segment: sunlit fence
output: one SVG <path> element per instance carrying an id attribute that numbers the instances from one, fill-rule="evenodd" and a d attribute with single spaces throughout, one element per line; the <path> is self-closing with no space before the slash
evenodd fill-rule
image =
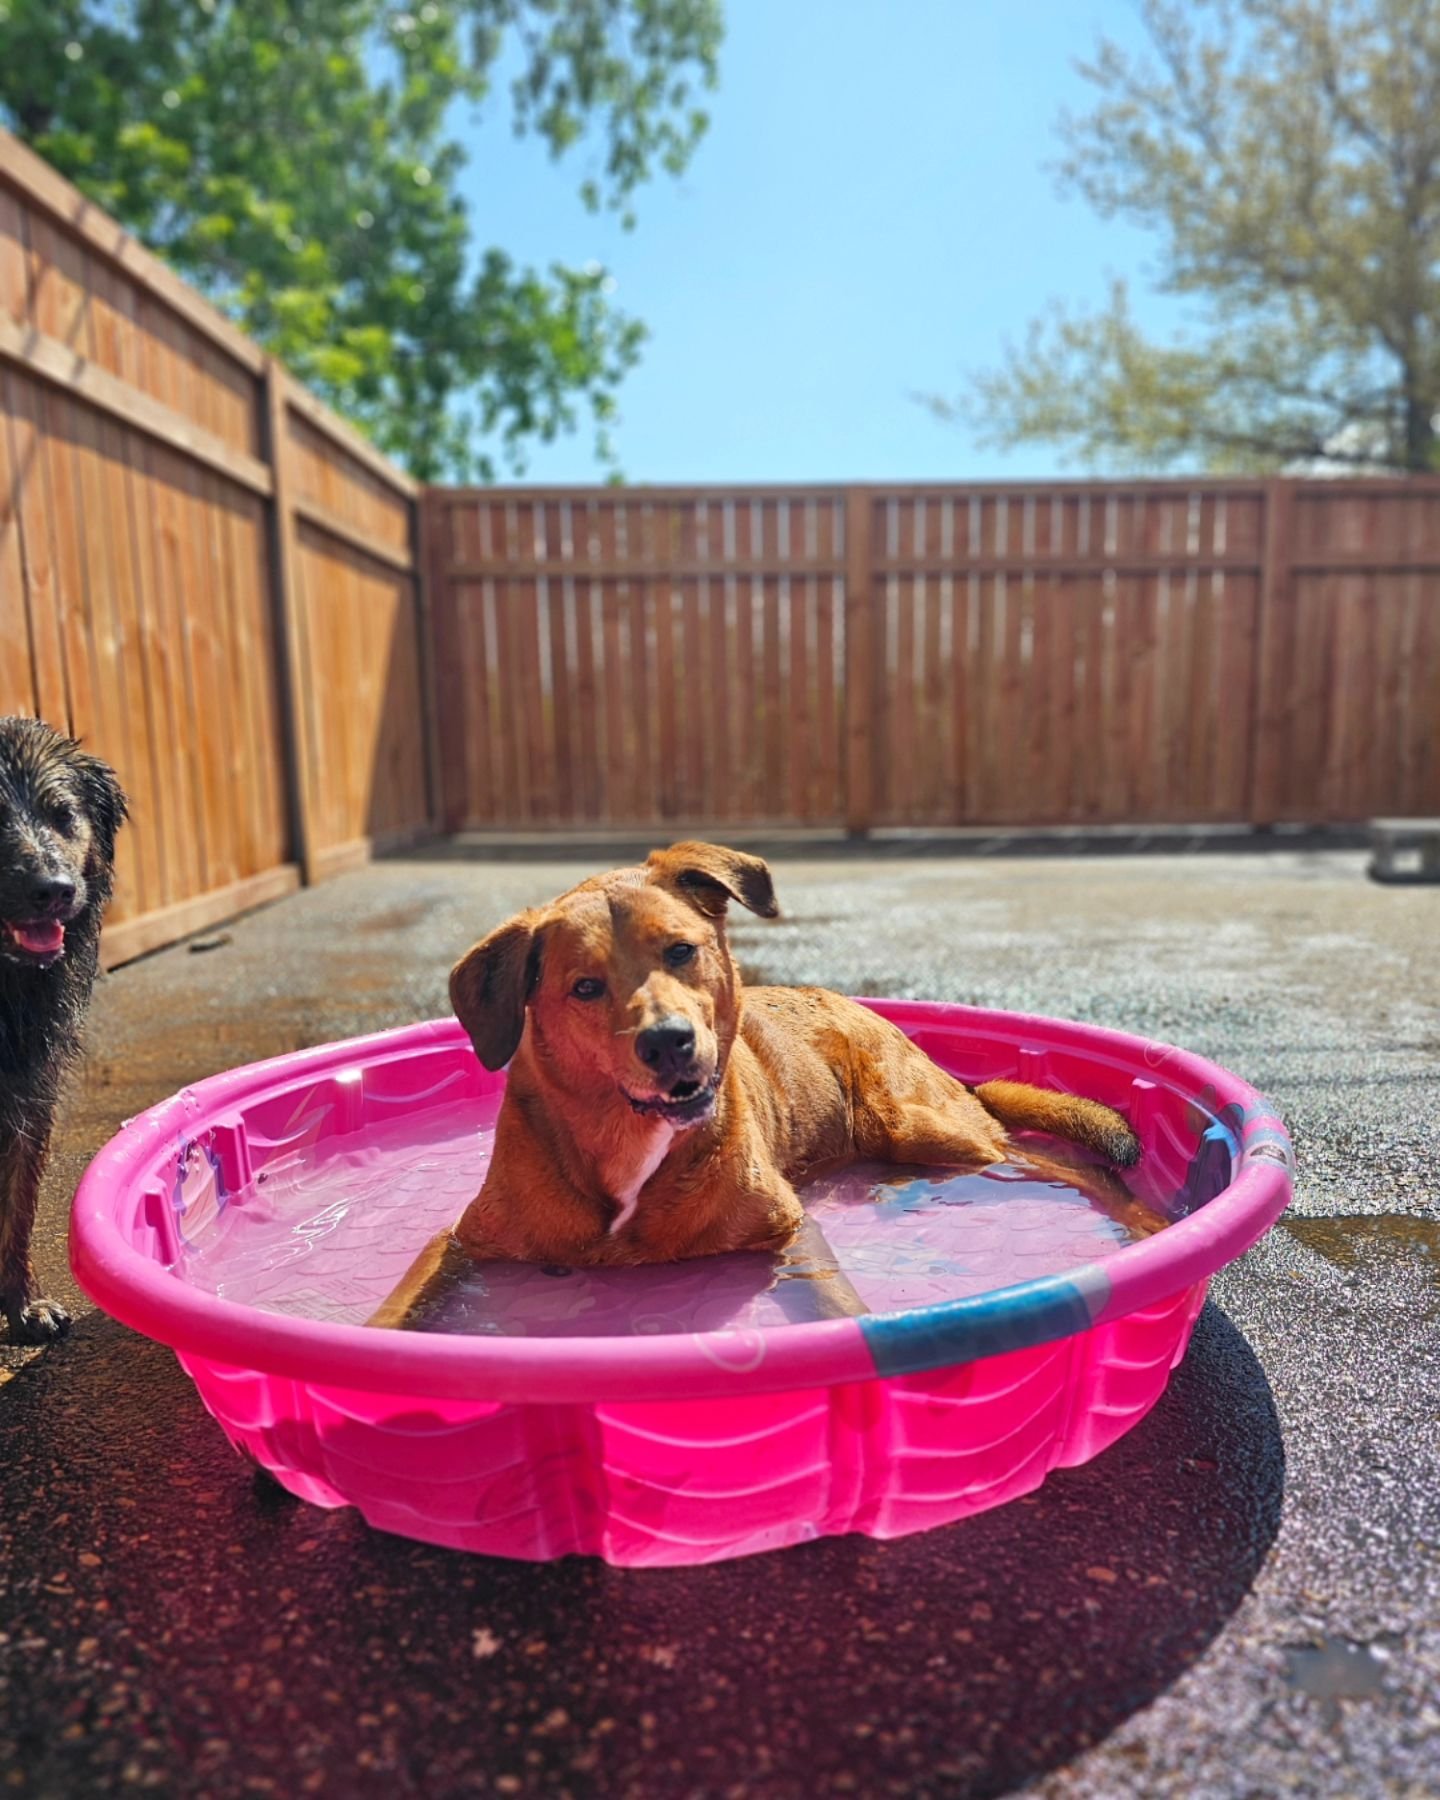
<path id="1" fill-rule="evenodd" d="M 310 396 L 108 218 L 11 137 L 0 137 L 0 712 L 35 712 L 83 737 L 119 768 L 133 803 L 104 950 L 112 964 L 344 865 L 429 825 L 414 484 Z"/>
<path id="2" fill-rule="evenodd" d="M 689 490 L 429 491 L 423 498 L 437 661 L 444 822 L 451 828 L 589 824 L 778 823 L 849 827 L 1358 820 L 1374 812 L 1440 812 L 1440 482 L 1411 480 Z"/>

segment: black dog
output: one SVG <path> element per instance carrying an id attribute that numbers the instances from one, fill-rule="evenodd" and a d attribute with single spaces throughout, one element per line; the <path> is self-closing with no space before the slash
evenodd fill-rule
<path id="1" fill-rule="evenodd" d="M 35 1296 L 29 1250 L 38 1194 L 62 1078 L 80 1047 L 80 1035 L 97 969 L 101 916 L 112 889 L 115 835 L 126 815 L 126 800 L 113 770 L 47 725 L 30 718 L 0 718 L 0 1299 L 12 1342 L 44 1342 L 63 1333 L 69 1317 L 57 1303 Z"/>

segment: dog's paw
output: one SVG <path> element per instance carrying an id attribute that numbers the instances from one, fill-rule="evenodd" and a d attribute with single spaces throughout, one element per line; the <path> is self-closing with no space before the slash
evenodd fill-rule
<path id="1" fill-rule="evenodd" d="M 68 1312 L 57 1302 L 43 1298 L 38 1298 L 9 1315 L 10 1339 L 11 1343 L 42 1344 L 51 1342 L 68 1333 L 71 1320 Z"/>

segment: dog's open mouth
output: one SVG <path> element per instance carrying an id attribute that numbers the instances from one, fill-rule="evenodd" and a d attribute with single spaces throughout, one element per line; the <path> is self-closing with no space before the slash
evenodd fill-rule
<path id="1" fill-rule="evenodd" d="M 18 952 L 22 959 L 42 965 L 47 965 L 56 961 L 64 954 L 65 940 L 65 924 L 56 917 L 40 920 L 22 921 L 0 920 L 0 946 L 14 954 Z"/>
<path id="2" fill-rule="evenodd" d="M 714 1110 L 720 1079 L 718 1071 L 707 1080 L 688 1079 L 675 1082 L 667 1093 L 637 1096 L 622 1088 L 626 1099 L 637 1114 L 661 1120 L 678 1127 L 699 1124 L 709 1117 Z"/>

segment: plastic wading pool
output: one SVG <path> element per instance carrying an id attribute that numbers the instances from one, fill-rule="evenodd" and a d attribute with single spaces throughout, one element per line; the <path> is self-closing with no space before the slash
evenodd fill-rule
<path id="1" fill-rule="evenodd" d="M 1219 1067 L 1172 1047 L 1074 1023 L 946 1005 L 871 1000 L 944 1067 L 972 1084 L 1001 1076 L 1088 1095 L 1120 1108 L 1143 1140 L 1139 1178 L 1173 1223 L 1155 1235 L 1094 1254 L 1054 1240 L 978 1293 L 985 1265 L 923 1248 L 932 1214 L 876 1205 L 863 1215 L 884 1238 L 890 1294 L 924 1302 L 796 1321 L 774 1310 L 768 1259 L 730 1257 L 628 1272 L 573 1289 L 568 1325 L 545 1302 L 567 1271 L 498 1270 L 494 1294 L 517 1282 L 513 1324 L 448 1334 L 378 1331 L 360 1325 L 432 1231 L 457 1216 L 484 1171 L 484 1121 L 492 1120 L 505 1080 L 482 1069 L 457 1021 L 432 1022 L 287 1056 L 209 1078 L 129 1122 L 91 1164 L 75 1197 L 70 1256 L 80 1286 L 119 1320 L 171 1346 L 231 1442 L 296 1494 L 321 1506 L 355 1505 L 374 1527 L 458 1548 L 533 1560 L 581 1551 L 624 1565 L 703 1563 L 851 1530 L 886 1538 L 952 1521 L 1034 1490 L 1051 1468 L 1084 1463 L 1145 1417 L 1184 1352 L 1210 1276 L 1256 1241 L 1289 1203 L 1292 1154 L 1284 1128 L 1258 1093 Z M 321 1199 L 285 1237 L 289 1299 L 269 1299 L 263 1278 L 238 1279 L 248 1229 L 273 1214 L 280 1194 Z M 1024 1213 L 972 1206 L 962 1222 L 1019 1245 Z M 328 1232 L 336 1293 L 306 1292 L 307 1258 Z M 444 1140 L 462 1153 L 445 1164 L 427 1148 Z"/>

